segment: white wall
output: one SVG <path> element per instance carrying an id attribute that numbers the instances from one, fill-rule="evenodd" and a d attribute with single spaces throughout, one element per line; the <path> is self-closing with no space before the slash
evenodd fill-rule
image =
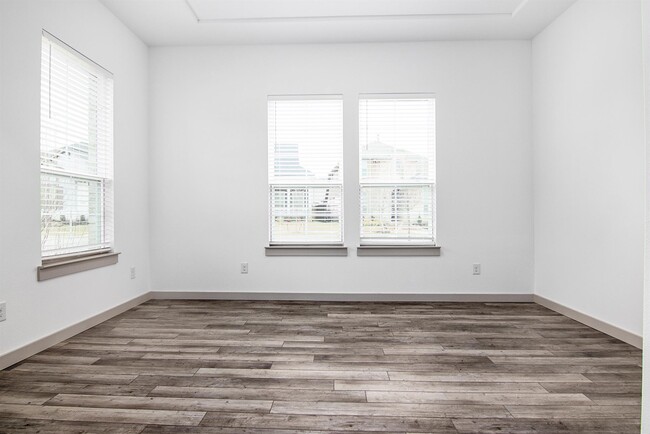
<path id="1" fill-rule="evenodd" d="M 0 227 L 0 300 L 7 300 L 8 319 L 0 324 L 0 355 L 131 299 L 149 290 L 148 221 L 147 47 L 97 1 L 1 0 L 0 5 L 0 75 L 2 82 L 0 90 L 0 214 L 3 218 Z M 47 30 L 113 72 L 115 76 L 115 170 L 116 250 L 122 252 L 117 265 L 37 283 L 36 268 L 40 263 L 39 143 L 40 115 L 40 63 L 41 29 Z M 130 280 L 130 266 L 137 267 L 138 278 Z"/>
<path id="2" fill-rule="evenodd" d="M 150 51 L 150 89 L 152 272 L 154 290 L 407 293 L 532 293 L 532 178 L 530 41 L 502 42 L 445 42 L 431 43 L 155 48 Z M 365 92 L 433 92 L 437 94 L 438 162 L 438 234 L 443 256 L 436 258 L 357 258 L 354 247 L 358 244 L 358 169 L 357 94 Z M 267 243 L 267 162 L 266 99 L 268 94 L 308 94 L 337 93 L 344 94 L 345 240 L 351 249 L 349 257 L 264 257 L 264 247 Z M 471 266 L 475 261 L 483 264 L 483 275 L 472 277 Z M 249 275 L 239 275 L 239 262 L 250 262 Z"/>
<path id="3" fill-rule="evenodd" d="M 639 0 L 579 0 L 533 41 L 534 196 L 535 202 L 535 293 L 638 335 L 642 334 L 645 163 L 640 4 Z"/>
<path id="4" fill-rule="evenodd" d="M 650 336 L 650 0 L 642 0 L 642 25 L 644 78 L 645 126 L 646 165 L 645 218 L 645 270 L 643 316 L 643 336 Z M 650 339 L 644 339 L 643 346 L 643 377 L 642 400 L 642 433 L 646 434 L 650 433 Z"/>

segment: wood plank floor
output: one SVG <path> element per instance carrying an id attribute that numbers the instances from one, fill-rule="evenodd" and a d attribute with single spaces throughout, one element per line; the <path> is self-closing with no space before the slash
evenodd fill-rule
<path id="1" fill-rule="evenodd" d="M 221 433 L 386 432 L 399 433 L 616 433 L 639 432 L 642 351 L 533 303 L 348 303 L 152 300 L 32 357 L 0 373 L 0 432 Z"/>

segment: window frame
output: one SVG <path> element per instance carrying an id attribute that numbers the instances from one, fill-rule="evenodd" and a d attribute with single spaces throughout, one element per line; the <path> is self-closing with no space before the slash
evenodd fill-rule
<path id="1" fill-rule="evenodd" d="M 116 263 L 119 253 L 114 252 L 114 152 L 114 77 L 111 72 L 47 31 L 42 29 L 41 57 L 46 47 L 55 47 L 66 54 L 59 54 L 60 58 L 76 64 L 76 68 L 88 75 L 97 77 L 97 88 L 88 86 L 88 91 L 97 96 L 98 101 L 89 100 L 87 104 L 82 103 L 75 107 L 86 111 L 91 122 L 105 122 L 101 128 L 92 123 L 88 125 L 89 136 L 88 143 L 99 143 L 97 150 L 89 146 L 88 154 L 95 153 L 97 173 L 79 170 L 75 167 L 55 167 L 49 162 L 44 163 L 43 156 L 52 152 L 53 146 L 45 147 L 43 137 L 44 131 L 51 135 L 54 127 L 45 125 L 43 117 L 46 88 L 41 88 L 39 107 L 41 112 L 40 125 L 40 175 L 39 188 L 41 195 L 41 232 L 44 230 L 44 215 L 53 214 L 47 212 L 43 200 L 44 183 L 53 182 L 59 190 L 61 183 L 69 184 L 68 191 L 62 194 L 71 194 L 75 203 L 79 195 L 81 186 L 86 185 L 88 200 L 91 201 L 91 191 L 98 196 L 94 199 L 99 218 L 96 224 L 97 242 L 81 245 L 44 250 L 44 241 L 41 234 L 41 264 L 37 269 L 37 280 L 44 280 Z M 52 77 L 44 75 L 45 65 L 41 59 L 41 83 L 45 80 L 52 86 Z M 79 224 L 85 224 L 91 216 L 90 212 L 79 216 Z M 66 111 L 65 123 L 72 122 L 77 118 L 69 116 L 70 112 Z M 67 77 L 61 86 L 75 85 Z M 70 153 L 79 153 L 79 149 L 71 149 Z M 48 96 L 53 88 L 47 87 Z M 74 147 L 75 142 L 65 146 Z M 105 99 L 100 104 L 99 98 Z M 47 181 L 48 177 L 56 180 Z"/>
<path id="2" fill-rule="evenodd" d="M 358 144 L 359 206 L 359 247 L 357 251 L 358 256 L 392 256 L 391 250 L 398 251 L 397 256 L 439 256 L 440 250 L 437 238 L 437 211 L 436 200 L 437 184 L 436 179 L 437 153 L 437 136 L 436 132 L 437 102 L 436 94 L 429 92 L 421 93 L 362 93 L 358 95 L 358 114 L 359 140 Z M 382 180 L 363 180 L 363 159 L 361 135 L 361 120 L 362 100 L 388 100 L 426 99 L 433 101 L 433 126 L 434 130 L 432 148 L 434 174 L 428 181 L 409 181 L 389 182 Z M 429 205 L 431 211 L 432 237 L 425 237 L 402 238 L 396 237 L 363 237 L 364 214 L 362 197 L 364 188 L 380 187 L 393 188 L 393 191 L 414 186 L 431 188 L 431 201 Z M 391 208 L 395 205 L 391 202 Z"/>
<path id="3" fill-rule="evenodd" d="M 344 247 L 345 230 L 344 191 L 344 100 L 343 94 L 296 94 L 276 95 L 267 95 L 267 121 L 269 117 L 269 103 L 273 101 L 308 101 L 331 100 L 341 101 L 341 123 L 340 127 L 341 137 L 341 158 L 338 169 L 339 175 L 337 182 L 325 183 L 318 181 L 311 183 L 289 182 L 276 182 L 271 179 L 270 173 L 271 167 L 270 132 L 270 124 L 267 124 L 267 163 L 268 209 L 267 213 L 268 231 L 268 245 L 266 249 L 266 256 L 346 256 L 348 251 Z M 340 236 L 338 240 L 320 240 L 312 242 L 305 240 L 273 240 L 273 220 L 276 207 L 273 201 L 275 190 L 282 189 L 285 196 L 284 201 L 286 206 L 290 208 L 296 192 L 301 191 L 307 191 L 311 188 L 336 188 L 340 190 L 340 212 L 339 216 Z"/>

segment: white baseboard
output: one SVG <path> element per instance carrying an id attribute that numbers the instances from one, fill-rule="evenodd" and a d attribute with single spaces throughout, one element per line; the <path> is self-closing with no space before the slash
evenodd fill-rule
<path id="1" fill-rule="evenodd" d="M 629 344 L 641 349 L 643 345 L 643 337 L 634 333 L 598 319 L 594 317 L 538 295 L 533 295 L 534 302 L 595 329 Z"/>
<path id="2" fill-rule="evenodd" d="M 0 355 L 0 370 L 4 369 L 17 363 L 52 346 L 72 337 L 107 320 L 151 299 L 151 293 L 147 292 L 126 302 L 67 327 L 7 353 Z"/>
<path id="3" fill-rule="evenodd" d="M 456 294 L 398 293 L 304 293 L 276 292 L 228 292 L 206 291 L 151 291 L 152 299 L 181 299 L 204 300 L 256 300 L 305 301 L 323 301 L 346 302 L 363 301 L 392 302 L 533 302 L 533 294 Z"/>
<path id="4" fill-rule="evenodd" d="M 348 301 L 409 302 L 519 302 L 517 303 L 534 302 L 625 342 L 638 348 L 642 348 L 642 337 L 636 334 L 603 321 L 540 296 L 531 294 L 429 294 L 410 293 L 408 294 L 390 293 L 291 293 L 265 292 L 227 292 L 205 291 L 151 291 L 91 317 L 0 356 L 0 371 L 27 358 L 151 299 L 232 300 L 284 300 L 307 301 L 335 301 L 344 302 Z"/>

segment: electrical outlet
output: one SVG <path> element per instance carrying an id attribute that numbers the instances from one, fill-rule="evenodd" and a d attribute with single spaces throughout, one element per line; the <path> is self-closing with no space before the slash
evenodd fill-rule
<path id="1" fill-rule="evenodd" d="M 475 263 L 477 264 L 473 264 L 473 275 L 480 275 L 481 273 L 481 264 Z"/>
<path id="2" fill-rule="evenodd" d="M 130 270 L 130 277 L 131 279 L 135 279 L 136 277 L 136 269 L 135 267 L 131 267 Z"/>
<path id="3" fill-rule="evenodd" d="M 240 270 L 241 274 L 248 274 L 248 263 L 241 263 Z"/>
<path id="4" fill-rule="evenodd" d="M 0 301 L 0 321 L 5 321 L 6 319 L 6 302 L 2 301 L 1 303 Z"/>

